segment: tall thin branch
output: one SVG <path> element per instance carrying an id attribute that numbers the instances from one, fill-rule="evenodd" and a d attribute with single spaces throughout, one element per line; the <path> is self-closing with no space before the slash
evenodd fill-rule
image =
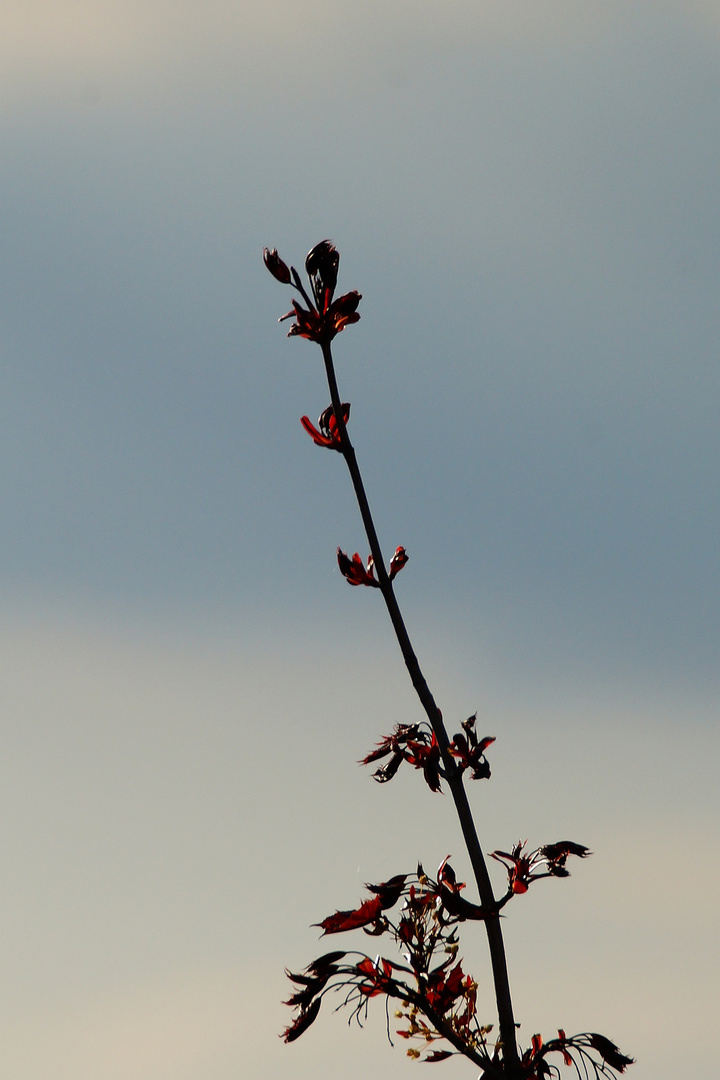
<path id="1" fill-rule="evenodd" d="M 437 740 L 446 777 L 454 802 L 483 907 L 494 910 L 496 901 L 461 774 L 449 751 L 449 740 L 440 711 L 423 675 L 404 622 L 384 560 L 353 446 L 350 441 L 343 416 L 330 343 L 326 340 L 321 343 L 330 395 L 343 455 L 348 468 L 372 555 L 380 587 L 399 646 L 413 685 Z M 500 918 L 496 917 L 485 920 L 494 982 L 503 1055 L 508 1076 L 516 1069 L 518 1061 L 515 1023 Z"/>

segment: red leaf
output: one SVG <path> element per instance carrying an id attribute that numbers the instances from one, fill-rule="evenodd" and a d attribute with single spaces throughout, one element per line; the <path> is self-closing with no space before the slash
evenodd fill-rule
<path id="1" fill-rule="evenodd" d="M 315 427 L 307 416 L 302 416 L 300 421 L 303 427 L 317 445 L 324 447 L 334 448 L 332 440 L 324 435 L 318 430 Z"/>
<path id="2" fill-rule="evenodd" d="M 282 1033 L 281 1037 L 287 1043 L 294 1041 L 313 1023 L 317 1016 L 319 1011 L 322 999 L 318 998 L 305 1010 L 299 1013 L 291 1025 Z"/>
<path id="3" fill-rule="evenodd" d="M 596 1033 L 590 1033 L 588 1037 L 590 1043 L 593 1047 L 612 1068 L 622 1073 L 628 1065 L 632 1064 L 634 1060 L 622 1054 L 614 1043 L 606 1037 Z"/>
<path id="4" fill-rule="evenodd" d="M 394 876 L 386 882 L 375 885 L 366 883 L 365 887 L 380 898 L 382 911 L 394 906 L 402 894 L 407 876 L 407 874 L 400 874 Z"/>
<path id="5" fill-rule="evenodd" d="M 379 583 L 374 577 L 372 570 L 372 560 L 368 559 L 368 569 L 364 567 L 358 552 L 353 555 L 352 559 L 338 547 L 337 552 L 337 557 L 339 569 L 350 585 L 356 586 L 363 585 L 378 587 Z"/>
<path id="6" fill-rule="evenodd" d="M 374 772 L 373 777 L 378 783 L 385 783 L 392 779 L 397 772 L 404 759 L 402 751 L 397 750 L 389 762 L 379 768 Z"/>
<path id="7" fill-rule="evenodd" d="M 360 764 L 367 765 L 386 756 L 392 752 L 394 748 L 394 743 L 396 743 L 392 736 L 388 736 L 378 743 L 376 749 L 370 752 L 365 758 L 360 761 Z"/>
<path id="8" fill-rule="evenodd" d="M 321 974 L 330 967 L 334 966 L 337 962 L 345 957 L 346 951 L 334 951 L 325 954 L 312 962 L 309 966 L 307 970 L 317 974 Z"/>
<path id="9" fill-rule="evenodd" d="M 586 846 L 570 841 L 562 841 L 543 846 L 540 850 L 542 855 L 549 861 L 555 861 L 562 860 L 563 864 L 567 855 L 574 855 L 580 858 L 584 858 L 591 854 L 589 850 Z"/>
<path id="10" fill-rule="evenodd" d="M 339 911 L 327 917 L 320 924 L 313 924 L 320 926 L 325 934 L 337 933 L 365 926 L 378 918 L 382 909 L 382 898 L 378 896 L 364 902 L 358 909 L 347 911 Z"/>

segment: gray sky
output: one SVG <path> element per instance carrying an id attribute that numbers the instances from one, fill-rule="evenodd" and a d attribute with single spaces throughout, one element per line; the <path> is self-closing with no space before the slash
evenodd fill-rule
<path id="1" fill-rule="evenodd" d="M 290 297 L 261 267 L 264 244 L 299 266 L 310 245 L 329 235 L 342 251 L 340 288 L 362 291 L 361 321 L 336 340 L 342 396 L 353 403 L 351 431 L 387 552 L 402 542 L 412 558 L 397 587 L 425 672 L 451 725 L 478 709 L 481 728 L 494 735 L 492 780 L 471 791 L 485 848 L 573 837 L 596 852 L 567 882 L 552 882 L 514 903 L 505 926 L 520 1032 L 600 1029 L 636 1057 L 634 1080 L 671 1080 L 678 1068 L 700 1080 L 714 1080 L 718 956 L 718 560 L 720 185 L 720 16 L 716 2 L 517 1 L 223 2 L 0 0 L 0 210 L 3 244 L 0 320 L 0 724 L 1 951 L 0 1067 L 8 1080 L 179 1080 L 386 1076 L 416 1067 L 384 1042 L 382 1009 L 363 1034 L 328 1012 L 295 1046 L 282 1046 L 284 964 L 298 969 L 322 949 L 308 924 L 361 900 L 363 882 L 463 854 L 447 798 L 432 797 L 413 774 L 380 789 L 354 763 L 395 723 L 418 714 L 376 595 L 347 588 L 335 569 L 334 548 L 366 549 L 341 460 L 314 447 L 297 422 L 328 404 L 318 351 L 276 325 Z M 484 942 L 464 947 L 492 1015 Z"/>

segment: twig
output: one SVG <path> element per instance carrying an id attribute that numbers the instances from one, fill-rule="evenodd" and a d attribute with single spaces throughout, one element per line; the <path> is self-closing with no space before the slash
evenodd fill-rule
<path id="1" fill-rule="evenodd" d="M 449 740 L 440 711 L 423 675 L 406 628 L 383 557 L 355 453 L 344 422 L 330 342 L 325 340 L 321 344 L 330 396 L 341 444 L 341 451 L 347 465 L 371 552 L 380 587 L 399 646 L 413 685 L 438 742 L 446 778 L 454 801 L 482 905 L 491 910 L 496 908 L 495 897 L 460 771 L 449 751 Z M 512 1076 L 518 1064 L 516 1032 L 502 931 L 499 917 L 485 919 L 491 961 L 506 1075 Z"/>

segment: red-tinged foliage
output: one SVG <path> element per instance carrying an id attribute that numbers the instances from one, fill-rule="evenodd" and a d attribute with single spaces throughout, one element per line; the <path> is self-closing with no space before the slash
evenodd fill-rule
<path id="1" fill-rule="evenodd" d="M 354 291 L 339 297 L 322 315 L 313 307 L 305 309 L 296 300 L 292 300 L 292 309 L 279 318 L 280 323 L 289 319 L 295 319 L 286 336 L 298 336 L 319 344 L 331 340 L 348 325 L 358 322 L 360 317 L 356 310 L 362 297 L 359 292 Z"/>
<path id="2" fill-rule="evenodd" d="M 440 897 L 445 914 L 458 921 L 481 921 L 496 915 L 501 905 L 497 904 L 495 909 L 486 909 L 467 900 L 459 894 L 441 887 Z"/>
<path id="3" fill-rule="evenodd" d="M 635 1060 L 621 1053 L 618 1047 L 610 1040 L 604 1036 L 596 1033 L 588 1033 L 587 1037 L 590 1044 L 612 1068 L 621 1073 Z"/>
<path id="4" fill-rule="evenodd" d="M 451 856 L 447 856 L 438 869 L 437 878 L 439 889 L 439 897 L 446 914 L 460 921 L 485 919 L 496 912 L 487 910 L 466 900 L 460 895 L 460 891 L 466 887 L 465 882 L 458 882 L 454 871 L 448 861 Z"/>
<path id="5" fill-rule="evenodd" d="M 356 970 L 368 980 L 360 983 L 357 989 L 367 998 L 376 996 L 381 993 L 387 993 L 392 975 L 393 966 L 391 962 L 378 956 L 374 962 L 366 957 L 356 965 Z"/>
<path id="6" fill-rule="evenodd" d="M 332 405 L 323 411 L 318 420 L 318 427 L 316 428 L 307 416 L 301 417 L 301 423 L 303 427 L 317 445 L 341 452 L 341 441 L 337 423 Z M 350 413 L 350 403 L 342 403 L 343 422 L 347 425 Z"/>
<path id="7" fill-rule="evenodd" d="M 325 954 L 311 963 L 307 970 L 317 974 L 321 974 L 330 967 L 334 968 L 336 964 L 347 955 L 345 951 L 333 951 Z"/>
<path id="8" fill-rule="evenodd" d="M 417 769 L 422 769 L 426 782 L 433 792 L 441 792 L 440 779 L 440 763 L 441 759 L 439 746 L 434 731 L 430 743 L 408 740 L 405 759 Z"/>
<path id="9" fill-rule="evenodd" d="M 365 887 L 379 898 L 381 902 L 381 909 L 384 910 L 394 907 L 402 895 L 408 874 L 396 875 L 387 881 L 376 885 L 366 883 Z"/>
<path id="10" fill-rule="evenodd" d="M 372 778 L 381 783 L 387 782 L 395 775 L 403 761 L 423 770 L 426 781 L 433 791 L 440 791 L 440 778 L 445 775 L 441 767 L 440 749 L 434 733 L 427 731 L 418 724 L 408 725 L 397 724 L 391 735 L 386 736 L 378 743 L 376 748 L 362 760 L 361 764 L 369 764 L 392 754 L 390 761 L 376 770 Z M 488 736 L 478 741 L 474 731 L 475 716 L 462 724 L 465 733 L 456 734 L 449 746 L 450 753 L 458 760 L 460 773 L 469 767 L 473 780 L 490 776 L 489 765 L 483 753 L 496 738 Z M 357 555 L 356 558 L 360 569 L 355 572 L 359 575 L 362 565 Z"/>
<path id="11" fill-rule="evenodd" d="M 367 569 L 363 564 L 360 556 L 357 552 L 353 555 L 352 559 L 338 547 L 337 552 L 337 560 L 340 571 L 351 586 L 357 586 L 362 585 L 374 587 L 379 587 L 379 582 L 375 579 L 372 556 L 368 556 Z"/>
<path id="12" fill-rule="evenodd" d="M 374 563 L 372 555 L 368 556 L 367 565 L 363 565 L 360 555 L 356 552 L 351 558 L 338 547 L 337 552 L 338 563 L 341 573 L 352 586 L 364 585 L 374 587 L 378 587 L 380 583 L 374 576 Z M 408 560 L 403 548 L 398 548 L 395 555 L 391 561 L 388 575 L 391 580 Z M 398 551 L 403 551 L 404 561 L 395 562 Z M 303 418 L 303 426 L 309 431 L 308 422 L 304 423 L 307 418 Z"/>
<path id="13" fill-rule="evenodd" d="M 394 729 L 392 734 L 383 738 L 377 745 L 375 750 L 371 751 L 361 762 L 361 764 L 370 764 L 392 753 L 402 752 L 402 747 L 410 740 L 415 740 L 421 737 L 421 729 L 419 724 L 413 724 L 409 725 L 397 724 Z"/>
<path id="14" fill-rule="evenodd" d="M 491 774 L 489 765 L 483 753 L 491 743 L 495 741 L 495 737 L 487 736 L 479 741 L 475 729 L 477 714 L 475 714 L 462 723 L 463 732 L 455 734 L 449 748 L 451 754 L 457 760 L 461 773 L 469 768 L 472 779 L 480 779 L 489 778 Z"/>
<path id="15" fill-rule="evenodd" d="M 281 1038 L 292 1043 L 316 1020 L 325 993 L 341 990 L 358 1024 L 367 1012 L 370 999 L 381 995 L 398 1000 L 402 1008 L 394 1014 L 408 1022 L 400 1037 L 421 1042 L 422 1049 L 408 1048 L 408 1056 L 433 1064 L 462 1053 L 490 1079 L 513 1076 L 513 1080 L 559 1080 L 559 1068 L 545 1060 L 555 1053 L 584 1080 L 612 1080 L 612 1070 L 623 1073 L 632 1060 L 605 1036 L 587 1032 L 568 1038 L 561 1028 L 556 1039 L 544 1041 L 539 1033 L 532 1036 L 530 1047 L 516 1056 L 512 1011 L 500 1005 L 503 963 L 497 971 L 492 930 L 499 930 L 498 914 L 514 895 L 527 892 L 530 884 L 539 878 L 568 876 L 567 857 L 587 858 L 589 849 L 572 841 L 561 841 L 527 852 L 522 840 L 509 851 L 495 850 L 491 856 L 504 865 L 508 876 L 507 893 L 498 899 L 479 885 L 486 909 L 465 899 L 448 855 L 439 866 L 436 881 L 426 875 L 419 863 L 416 877 L 401 873 L 378 884 L 365 884 L 371 895 L 355 910 L 337 911 L 318 924 L 324 935 L 360 929 L 370 936 L 393 936 L 409 966 L 344 951 L 327 952 L 298 974 L 287 972 L 295 987 L 286 1004 L 298 1011 Z M 485 753 L 495 737 L 477 738 L 475 715 L 465 720 L 447 747 L 453 763 L 439 746 L 446 738 L 440 710 L 434 720 L 432 699 L 419 692 L 431 724 L 397 725 L 362 762 L 383 762 L 373 775 L 378 782 L 390 781 L 404 760 L 421 771 L 432 792 L 441 791 L 441 777 L 450 780 L 454 797 L 465 773 L 475 780 L 491 777 Z M 263 251 L 265 265 L 278 282 L 293 287 L 300 298 L 279 321 L 293 320 L 287 336 L 299 336 L 321 345 L 333 400 L 338 403 L 330 343 L 345 327 L 359 321 L 360 292 L 352 291 L 335 298 L 340 257 L 332 241 L 324 240 L 310 251 L 305 262 L 309 292 L 294 267 L 286 265 L 275 249 Z M 459 951 L 458 925 L 465 920 L 495 919 L 489 933 L 499 1009 L 500 1037 L 490 1045 L 486 1039 L 493 1027 L 477 1021 L 477 982 L 463 971 Z M 357 552 L 351 557 L 338 547 L 338 566 L 349 584 L 382 588 L 392 614 L 388 585 L 409 561 L 404 546 L 395 549 L 386 574 L 369 556 L 365 565 Z M 327 407 L 315 425 L 304 415 L 300 423 L 316 445 L 337 451 L 350 448 L 340 433 L 349 420 L 350 404 Z M 477 881 L 482 882 L 484 861 L 467 841 Z M 366 510 L 354 472 L 353 479 L 366 523 Z M 453 1049 L 428 1049 L 439 1040 L 446 1040 Z M 412 660 L 398 632 L 401 648 L 412 673 Z M 459 809 L 465 835 L 471 827 Z M 402 901 L 399 915 L 387 914 Z"/>
<path id="16" fill-rule="evenodd" d="M 449 960 L 428 975 L 426 996 L 429 1004 L 442 1015 L 451 1009 L 459 996 L 464 992 L 464 974 L 459 960 L 446 974 L 445 969 Z"/>
<path id="17" fill-rule="evenodd" d="M 567 856 L 573 854 L 583 859 L 591 854 L 585 846 L 569 841 L 564 841 L 545 846 L 528 853 L 525 852 L 525 841 L 520 841 L 508 852 L 499 850 L 491 853 L 491 857 L 504 864 L 508 873 L 508 888 L 511 894 L 521 894 L 527 892 L 530 883 L 541 878 L 570 876 L 565 864 Z"/>
<path id="18" fill-rule="evenodd" d="M 534 878 L 531 873 L 532 865 L 532 856 L 523 854 L 525 843 L 524 841 L 515 845 L 510 853 L 499 850 L 491 853 L 491 857 L 505 864 L 508 874 L 508 887 L 512 893 L 519 894 L 527 892 L 529 882 Z"/>
<path id="19" fill-rule="evenodd" d="M 477 982 L 464 971 L 458 952 L 457 924 L 468 918 L 496 916 L 504 901 L 499 901 L 494 911 L 486 912 L 460 897 L 465 884 L 457 879 L 448 856 L 440 863 L 435 880 L 427 876 L 419 863 L 416 875 L 398 874 L 383 882 L 366 884 L 371 896 L 357 909 L 335 913 L 320 924 L 325 934 L 357 929 L 394 938 L 408 962 L 404 966 L 381 956 L 375 958 L 339 951 L 328 952 L 314 961 L 301 974 L 288 973 L 296 988 L 286 1004 L 299 1010 L 294 1022 L 282 1036 L 292 1042 L 313 1022 L 324 994 L 332 990 L 345 990 L 345 1005 L 350 1005 L 358 1022 L 372 999 L 383 995 L 402 1004 L 395 1015 L 406 1020 L 406 1027 L 397 1031 L 404 1040 L 419 1042 L 422 1049 L 408 1048 L 409 1056 L 432 1063 L 441 1061 L 455 1053 L 464 1054 L 493 1077 L 504 1075 L 502 1044 L 486 1042 L 493 1025 L 481 1025 L 477 1018 Z M 591 1032 L 569 1037 L 559 1028 L 557 1038 L 546 1041 L 538 1034 L 532 1035 L 531 1044 L 520 1056 L 520 1071 L 512 1074 L 526 1080 L 560 1080 L 557 1066 L 549 1063 L 556 1054 L 588 1080 L 611 1080 L 611 1069 L 622 1073 L 631 1061 L 609 1039 Z M 539 850 L 526 856 L 520 843 L 509 853 L 498 853 L 507 860 L 524 858 L 536 869 L 545 861 Z M 570 850 L 572 842 L 560 842 L 561 851 L 550 846 L 551 855 L 581 853 Z M 402 901 L 400 917 L 394 923 L 386 913 Z M 438 1041 L 449 1039 L 453 1049 L 431 1049 Z"/>
<path id="20" fill-rule="evenodd" d="M 319 344 L 330 341 L 348 325 L 358 322 L 361 318 L 356 309 L 362 297 L 356 290 L 342 296 L 335 301 L 324 314 L 319 314 L 314 307 L 306 309 L 293 299 L 291 310 L 279 318 L 279 323 L 294 318 L 295 322 L 291 326 L 287 336 L 298 336 Z"/>
<path id="21" fill-rule="evenodd" d="M 443 861 L 438 869 L 437 876 L 438 883 L 444 888 L 453 893 L 457 893 L 467 885 L 463 882 L 461 883 L 457 881 L 455 872 L 449 863 L 450 855 L 448 855 Z"/>
<path id="22" fill-rule="evenodd" d="M 395 906 L 404 892 L 407 874 L 399 874 L 384 882 L 377 884 L 366 884 L 366 888 L 375 895 L 363 903 L 359 908 L 348 911 L 339 911 L 327 917 L 319 925 L 325 934 L 337 933 L 369 926 L 378 922 L 380 934 L 386 929 L 380 921 L 381 912 Z M 327 954 L 332 958 L 327 962 L 334 963 L 334 954 Z"/>
<path id="23" fill-rule="evenodd" d="M 322 998 L 317 998 L 309 1007 L 301 1011 L 290 1026 L 282 1033 L 281 1037 L 287 1043 L 294 1041 L 308 1029 L 314 1021 L 318 1015 Z"/>
<path id="24" fill-rule="evenodd" d="M 303 988 L 297 991 L 284 1003 L 292 1007 L 300 1007 L 303 1011 L 308 1008 L 312 1000 L 323 990 L 330 978 L 338 972 L 338 963 L 347 954 L 343 951 L 336 951 L 320 957 L 309 966 L 304 973 L 293 973 L 286 969 L 286 974 L 291 981 Z"/>
<path id="25" fill-rule="evenodd" d="M 402 570 L 409 560 L 409 557 L 406 552 L 404 547 L 398 546 L 390 562 L 389 569 L 389 577 L 392 581 L 396 575 Z"/>
<path id="26" fill-rule="evenodd" d="M 429 741 L 430 736 L 424 732 L 418 724 L 407 725 L 397 724 L 392 734 L 383 738 L 376 748 L 362 760 L 361 764 L 370 764 L 392 754 L 390 761 L 376 770 L 372 777 L 379 783 L 384 783 L 390 780 L 395 775 L 406 756 L 407 747 L 410 742 Z"/>
<path id="27" fill-rule="evenodd" d="M 558 1029 L 558 1043 L 560 1044 L 559 1048 L 563 1056 L 565 1066 L 573 1066 L 573 1060 L 565 1047 L 567 1040 L 565 1032 L 563 1029 Z"/>
<path id="28" fill-rule="evenodd" d="M 275 250 L 264 249 L 263 257 L 266 267 L 281 284 L 293 284 L 308 306 L 304 308 L 297 300 L 292 300 L 292 310 L 280 318 L 281 322 L 291 318 L 295 320 L 287 336 L 300 336 L 321 345 L 329 342 L 348 325 L 358 322 L 361 316 L 356 311 L 362 296 L 358 291 L 352 291 L 332 300 L 336 286 L 339 263 L 339 254 L 331 241 L 325 240 L 313 248 L 307 256 L 305 266 L 310 283 L 313 299 L 308 295 L 294 267 L 288 268 Z"/>
<path id="29" fill-rule="evenodd" d="M 322 991 L 334 972 L 333 969 L 328 969 L 323 975 L 312 978 L 304 979 L 303 976 L 296 975 L 286 970 L 288 977 L 296 982 L 305 982 L 303 989 L 297 991 L 287 1000 L 282 1003 L 292 1007 L 300 1006 L 303 1009 L 307 1009 L 314 997 Z"/>
<path id="30" fill-rule="evenodd" d="M 591 853 L 586 846 L 569 841 L 561 841 L 540 848 L 540 853 L 547 863 L 547 868 L 549 876 L 564 877 L 570 876 L 565 866 L 568 855 L 574 855 L 580 858 L 587 858 Z"/>
<path id="31" fill-rule="evenodd" d="M 380 915 L 383 906 L 381 897 L 377 896 L 364 902 L 358 909 L 347 911 L 339 911 L 327 917 L 317 925 L 321 927 L 324 935 L 342 932 L 363 927 L 371 923 L 376 922 Z"/>
<path id="32" fill-rule="evenodd" d="M 557 1067 L 548 1065 L 546 1058 L 553 1054 L 561 1053 L 565 1066 L 574 1067 L 578 1076 L 583 1075 L 588 1078 L 592 1072 L 597 1080 L 601 1077 L 610 1077 L 609 1068 L 621 1073 L 634 1061 L 620 1052 L 617 1046 L 604 1036 L 593 1033 L 582 1033 L 568 1038 L 563 1029 L 558 1029 L 558 1038 L 544 1042 L 541 1036 L 536 1034 L 532 1038 L 532 1043 L 522 1056 L 521 1063 L 525 1077 L 529 1080 L 559 1075 Z M 592 1055 L 593 1050 L 599 1055 L 600 1061 Z"/>
<path id="33" fill-rule="evenodd" d="M 376 770 L 373 775 L 373 779 L 379 783 L 383 783 L 387 782 L 393 778 L 397 772 L 404 759 L 404 755 L 402 751 L 396 751 L 390 761 Z"/>
<path id="34" fill-rule="evenodd" d="M 360 316 L 356 311 L 362 296 L 358 291 L 353 290 L 338 298 L 330 307 L 326 317 L 327 321 L 330 325 L 332 336 L 342 331 L 348 325 L 354 324 L 360 320 Z"/>

